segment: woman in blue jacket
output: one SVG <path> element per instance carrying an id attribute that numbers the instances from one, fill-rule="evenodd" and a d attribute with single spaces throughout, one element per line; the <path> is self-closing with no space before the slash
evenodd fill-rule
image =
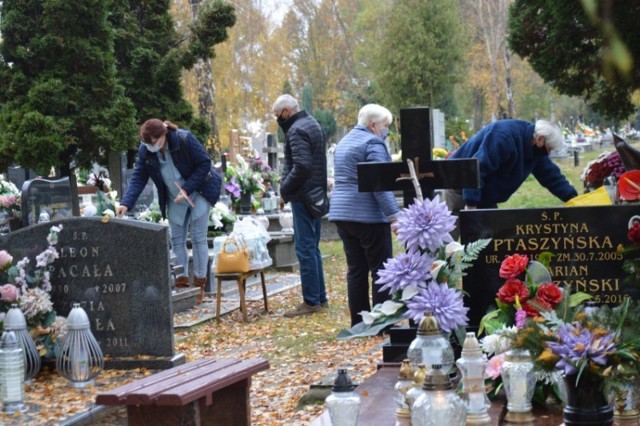
<path id="1" fill-rule="evenodd" d="M 170 122 L 157 119 L 149 119 L 141 125 L 140 132 L 141 142 L 133 174 L 126 191 L 117 210 L 117 215 L 122 216 L 134 206 L 150 177 L 157 189 L 160 208 L 163 218 L 168 218 L 171 236 L 171 247 L 179 262 L 184 268 L 185 274 L 176 278 L 176 287 L 189 287 L 188 256 L 186 244 L 187 230 L 191 225 L 191 238 L 193 253 L 194 285 L 201 289 L 196 303 L 201 303 L 204 296 L 204 287 L 206 282 L 208 258 L 207 235 L 210 207 L 218 201 L 221 187 L 221 178 L 211 167 L 211 160 L 201 144 L 190 132 L 180 129 Z"/>
<path id="2" fill-rule="evenodd" d="M 390 162 L 391 158 L 385 142 L 392 119 L 392 114 L 388 109 L 376 104 L 368 104 L 361 108 L 358 117 L 358 123 L 337 145 L 334 156 L 334 186 L 331 197 L 329 220 L 335 223 L 345 251 L 347 263 L 347 292 L 352 326 L 362 321 L 360 312 L 372 310 L 369 300 L 369 288 L 371 287 L 373 306 L 390 298 L 389 293 L 379 293 L 379 285 L 370 284 L 369 275 L 374 283 L 378 277 L 378 271 L 386 260 L 392 256 L 391 223 L 395 222 L 399 209 L 393 193 L 389 191 L 379 192 L 358 192 L 357 164 L 363 162 Z"/>

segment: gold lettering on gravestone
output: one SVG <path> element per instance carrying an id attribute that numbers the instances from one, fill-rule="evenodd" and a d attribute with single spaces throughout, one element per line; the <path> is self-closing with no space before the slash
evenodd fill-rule
<path id="1" fill-rule="evenodd" d="M 550 269 L 550 274 L 561 285 L 572 286 L 573 290 L 586 292 L 594 295 L 595 302 L 602 303 L 621 303 L 629 294 L 622 294 L 619 279 L 615 278 L 598 278 L 590 277 L 590 266 L 601 263 L 621 262 L 623 256 L 616 251 L 616 246 L 609 235 L 594 235 L 587 223 L 580 222 L 564 223 L 561 212 L 555 212 L 551 213 L 544 211 L 540 215 L 540 223 L 519 224 L 515 226 L 513 238 L 497 238 L 492 241 L 494 251 L 505 251 L 511 254 L 515 253 L 526 254 L 535 259 L 538 253 L 548 251 L 555 255 L 551 262 Z M 498 264 L 503 260 L 494 255 L 485 255 L 485 262 L 489 264 Z"/>

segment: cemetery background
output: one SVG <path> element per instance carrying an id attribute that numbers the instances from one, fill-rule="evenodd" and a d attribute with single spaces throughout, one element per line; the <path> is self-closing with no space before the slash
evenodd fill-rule
<path id="1" fill-rule="evenodd" d="M 271 314 L 267 315 L 262 312 L 261 301 L 249 301 L 249 323 L 243 323 L 238 309 L 224 316 L 220 324 L 211 321 L 189 328 L 180 328 L 175 331 L 175 349 L 189 360 L 207 357 L 218 358 L 268 356 L 272 369 L 254 376 L 251 394 L 252 418 L 254 425 L 269 425 L 276 424 L 303 425 L 320 415 L 323 410 L 322 405 L 312 404 L 299 409 L 298 402 L 310 387 L 332 379 L 337 368 L 346 366 L 356 382 L 362 381 L 373 373 L 382 358 L 381 346 L 385 340 L 381 337 L 338 341 L 334 338 L 340 330 L 348 326 L 345 280 L 345 261 L 340 241 L 323 241 L 321 247 L 325 258 L 325 269 L 331 308 L 318 315 L 288 319 L 282 317 L 282 313 L 299 299 L 299 288 L 295 287 L 283 293 L 270 297 Z M 56 424 L 82 412 L 91 406 L 97 392 L 152 373 L 149 369 L 131 369 L 126 371 L 108 370 L 99 375 L 96 385 L 85 390 L 72 390 L 57 373 L 41 374 L 27 391 L 27 404 L 36 404 L 44 399 L 52 402 L 35 413 L 28 413 L 30 424 Z M 526 206 L 559 206 L 560 202 L 553 198 L 547 199 L 545 192 L 534 179 L 529 179 L 504 206 L 511 208 Z M 600 149 L 580 154 L 581 165 L 575 166 L 571 157 L 556 160 L 573 185 L 582 189 L 581 174 L 585 164 L 601 153 Z M 125 424 L 124 411 L 119 411 L 93 424 Z M 5 416 L 0 418 L 10 424 L 19 424 L 27 418 L 10 419 Z"/>

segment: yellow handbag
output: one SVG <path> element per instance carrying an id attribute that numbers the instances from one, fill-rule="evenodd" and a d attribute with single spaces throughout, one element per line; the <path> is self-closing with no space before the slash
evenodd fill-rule
<path id="1" fill-rule="evenodd" d="M 229 236 L 225 241 L 220 251 L 217 255 L 216 266 L 216 273 L 235 273 L 248 272 L 250 268 L 249 257 L 247 247 L 243 240 L 239 241 L 239 239 L 234 236 Z"/>

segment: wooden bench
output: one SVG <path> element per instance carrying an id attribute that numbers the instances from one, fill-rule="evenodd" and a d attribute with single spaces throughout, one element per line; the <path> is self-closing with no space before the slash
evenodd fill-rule
<path id="1" fill-rule="evenodd" d="M 249 400 L 251 377 L 255 373 L 269 369 L 269 361 L 259 358 L 247 360 L 236 360 L 226 359 L 222 360 L 204 359 L 198 360 L 160 372 L 96 396 L 96 404 L 105 405 L 127 405 L 128 425 L 152 425 L 156 426 L 169 425 L 194 425 L 211 426 L 250 425 L 251 421 Z"/>
<path id="2" fill-rule="evenodd" d="M 240 307 L 244 322 L 248 321 L 245 296 L 246 290 L 246 281 L 249 277 L 260 274 L 264 303 L 265 312 L 269 313 L 268 306 L 267 291 L 265 282 L 264 269 L 258 269 L 243 273 L 215 273 L 215 277 L 217 280 L 216 303 L 216 321 L 220 321 L 222 289 L 222 281 L 227 280 L 236 280 L 238 287 L 238 291 L 240 299 Z"/>

